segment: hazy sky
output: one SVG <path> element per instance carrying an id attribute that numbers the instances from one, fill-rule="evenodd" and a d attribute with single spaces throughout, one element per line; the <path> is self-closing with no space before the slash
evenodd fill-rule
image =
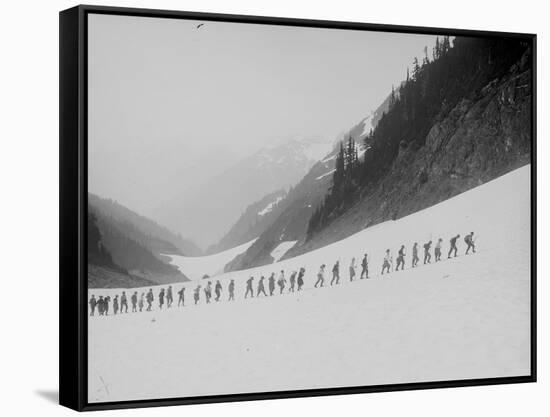
<path id="1" fill-rule="evenodd" d="M 144 214 L 194 183 L 212 175 L 266 145 L 296 137 L 320 136 L 330 139 L 354 125 L 378 106 L 396 84 L 403 80 L 414 56 L 422 56 L 426 44 L 430 51 L 436 39 L 432 36 L 246 24 L 207 22 L 199 29 L 195 28 L 200 21 L 100 15 L 90 14 L 89 19 L 89 190 L 102 196 L 112 198 Z"/>

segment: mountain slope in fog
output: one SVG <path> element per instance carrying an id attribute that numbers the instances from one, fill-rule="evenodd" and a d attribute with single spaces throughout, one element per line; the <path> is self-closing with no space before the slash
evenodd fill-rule
<path id="1" fill-rule="evenodd" d="M 268 264 L 274 261 L 272 253 L 282 242 L 295 241 L 299 242 L 305 240 L 308 222 L 315 208 L 319 205 L 331 186 L 338 146 L 334 146 L 332 150 L 315 163 L 297 185 L 289 191 L 286 197 L 278 203 L 276 213 L 277 217 L 271 220 L 270 224 L 259 236 L 252 246 L 245 252 L 227 264 L 226 271 L 230 271 L 249 268 L 255 266 Z M 358 139 L 358 151 L 361 156 L 365 150 L 361 143 L 363 138 L 374 128 L 388 107 L 389 97 L 383 101 L 381 105 L 349 130 L 341 135 L 341 141 L 351 137 Z"/>
<path id="2" fill-rule="evenodd" d="M 265 148 L 246 158 L 203 184 L 197 177 L 197 188 L 178 193 L 175 189 L 177 197 L 157 209 L 155 217 L 175 231 L 180 231 L 204 247 L 216 244 L 230 229 L 248 205 L 277 190 L 287 189 L 297 183 L 314 163 L 330 149 L 330 145 L 326 141 L 313 139 L 290 140 L 282 145 Z"/>

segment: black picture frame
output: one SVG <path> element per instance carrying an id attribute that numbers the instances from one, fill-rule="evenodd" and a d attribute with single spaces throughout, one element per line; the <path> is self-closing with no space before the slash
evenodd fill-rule
<path id="1" fill-rule="evenodd" d="M 59 401 L 61 405 L 80 411 L 255 400 L 350 394 L 517 383 L 536 382 L 537 344 L 536 217 L 536 35 L 528 34 L 404 26 L 252 16 L 80 5 L 60 12 L 60 62 L 60 120 L 60 209 L 59 346 Z M 87 403 L 87 229 L 86 224 L 87 208 L 87 18 L 89 14 L 101 14 L 180 19 L 200 19 L 204 21 L 216 21 L 261 24 L 419 34 L 435 34 L 455 36 L 498 37 L 518 38 L 532 44 L 532 78 L 533 82 L 532 103 L 531 195 L 531 373 L 525 376 L 396 384 L 292 391 L 260 392 L 241 394 L 97 403 Z"/>

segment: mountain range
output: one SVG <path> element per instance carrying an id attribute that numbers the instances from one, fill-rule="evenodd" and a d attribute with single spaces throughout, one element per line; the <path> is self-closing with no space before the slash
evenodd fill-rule
<path id="1" fill-rule="evenodd" d="M 220 174 L 203 182 L 197 177 L 197 186 L 193 189 L 182 191 L 175 191 L 175 197 L 170 201 L 159 206 L 152 216 L 175 231 L 179 231 L 204 248 L 217 244 L 236 222 L 250 204 L 263 198 L 267 195 L 282 189 L 287 189 L 301 180 L 311 167 L 315 163 L 331 148 L 332 144 L 328 141 L 320 139 L 293 139 L 282 144 L 264 148 L 237 163 Z"/>

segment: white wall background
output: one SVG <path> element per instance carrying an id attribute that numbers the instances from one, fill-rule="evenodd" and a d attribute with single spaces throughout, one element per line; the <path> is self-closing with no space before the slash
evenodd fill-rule
<path id="1" fill-rule="evenodd" d="M 67 415 L 71 412 L 56 405 L 58 354 L 58 105 L 58 11 L 78 4 L 70 1 L 3 1 L 0 17 L 0 350 L 0 406 L 3 415 Z M 538 33 L 538 109 L 539 195 L 538 200 L 539 270 L 539 383 L 533 384 L 465 388 L 209 405 L 107 412 L 111 415 L 173 415 L 206 416 L 223 414 L 227 416 L 277 416 L 298 414 L 319 415 L 357 415 L 457 416 L 480 415 L 517 416 L 531 412 L 536 415 L 548 407 L 549 373 L 547 320 L 550 314 L 546 298 L 549 267 L 543 256 L 548 252 L 548 219 L 541 214 L 549 211 L 548 179 L 550 174 L 547 161 L 550 157 L 545 132 L 546 99 L 549 95 L 548 7 L 539 1 L 495 1 L 464 0 L 451 2 L 422 0 L 395 0 L 368 2 L 342 0 L 323 3 L 303 0 L 253 0 L 125 1 L 102 1 L 106 5 L 171 9 L 411 25 L 526 32 Z"/>

